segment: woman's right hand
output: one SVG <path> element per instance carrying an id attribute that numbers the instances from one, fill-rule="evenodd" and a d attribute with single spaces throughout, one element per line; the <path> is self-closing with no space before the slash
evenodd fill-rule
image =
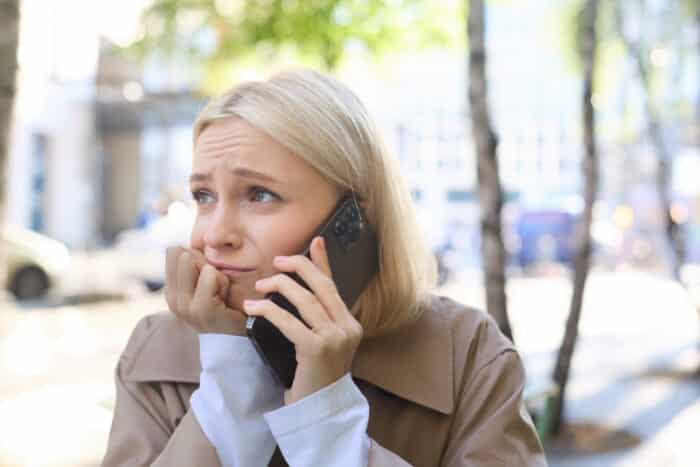
<path id="1" fill-rule="evenodd" d="M 238 335 L 245 335 L 246 316 L 242 311 L 229 308 L 226 302 L 230 283 L 227 276 L 208 263 L 202 253 L 196 250 L 180 247 L 168 247 L 166 255 L 166 274 L 165 297 L 171 311 L 200 333 L 212 333 Z"/>

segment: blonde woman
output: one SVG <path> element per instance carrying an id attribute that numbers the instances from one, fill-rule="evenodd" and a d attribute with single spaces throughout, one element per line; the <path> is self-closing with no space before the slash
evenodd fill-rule
<path id="1" fill-rule="evenodd" d="M 166 299 L 171 310 L 144 318 L 137 326 L 116 368 L 117 402 L 104 466 L 329 466 L 546 466 L 535 430 L 523 404 L 524 369 L 517 353 L 485 314 L 433 294 L 436 268 L 431 253 L 422 242 L 407 191 L 363 105 L 350 90 L 329 76 L 302 69 L 279 74 L 265 81 L 244 83 L 213 100 L 195 122 L 192 191 L 198 210 L 189 248 L 170 248 L 167 257 Z M 379 270 L 350 311 L 339 298 L 321 237 L 310 239 L 344 193 L 354 192 L 379 240 Z M 275 382 L 244 333 L 247 316 L 263 316 L 293 342 L 298 364 L 291 389 L 286 390 Z M 297 307 L 308 326 L 263 297 L 279 291 Z M 311 287 L 309 292 L 283 273 L 296 272 Z M 299 255 L 310 243 L 310 258 Z"/>

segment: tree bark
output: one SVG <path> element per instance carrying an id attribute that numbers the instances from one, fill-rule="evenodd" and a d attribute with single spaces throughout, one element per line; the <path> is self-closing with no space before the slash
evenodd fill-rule
<path id="1" fill-rule="evenodd" d="M 576 228 L 574 265 L 573 292 L 564 337 L 557 358 L 553 378 L 559 389 L 554 405 L 551 430 L 554 434 L 560 432 L 563 422 L 566 389 L 570 373 L 571 364 L 576 345 L 584 292 L 590 266 L 592 249 L 591 230 L 593 219 L 593 206 L 597 196 L 599 180 L 599 169 L 595 122 L 595 112 L 592 104 L 595 70 L 595 61 L 597 44 L 596 25 L 599 4 L 598 0 L 586 0 L 581 15 L 582 24 L 580 42 L 584 76 L 582 99 L 584 144 L 585 150 L 582 166 L 585 184 L 584 193 L 585 204 L 582 217 Z"/>
<path id="2" fill-rule="evenodd" d="M 0 0 L 0 223 L 4 218 L 5 197 L 6 189 L 6 177 L 5 170 L 9 144 L 10 125 L 16 91 L 17 52 L 19 23 L 19 0 Z"/>
<path id="3" fill-rule="evenodd" d="M 476 145 L 479 199 L 481 211 L 480 225 L 481 231 L 481 246 L 486 294 L 487 311 L 494 317 L 502 332 L 512 340 L 513 336 L 508 316 L 505 288 L 505 271 L 506 255 L 502 236 L 501 213 L 503 203 L 497 156 L 497 138 L 491 126 L 488 102 L 486 70 L 486 58 L 484 24 L 484 0 L 469 0 L 468 17 L 469 63 L 469 91 L 468 95 L 471 116 L 473 137 Z"/>
<path id="4" fill-rule="evenodd" d="M 0 0 L 0 230 L 4 224 L 5 210 L 5 194 L 7 189 L 6 176 L 7 155 L 9 151 L 9 136 L 16 90 L 17 57 L 19 22 L 19 0 Z M 0 284 L 4 284 L 7 273 L 6 269 L 7 265 L 4 249 L 0 248 Z"/>
<path id="5" fill-rule="evenodd" d="M 671 273 L 675 280 L 680 281 L 680 270 L 684 257 L 683 243 L 680 237 L 680 225 L 673 220 L 671 213 L 670 187 L 671 167 L 671 156 L 667 147 L 659 117 L 654 107 L 649 72 L 649 66 L 641 47 L 641 40 L 637 41 L 632 40 L 625 32 L 623 15 L 620 3 L 615 2 L 615 20 L 618 33 L 628 52 L 633 59 L 638 77 L 642 85 L 644 97 L 644 106 L 647 130 L 657 159 L 656 188 L 661 212 L 662 227 L 671 255 Z"/>
<path id="6" fill-rule="evenodd" d="M 696 23 L 697 43 L 697 58 L 700 63 L 700 0 L 696 0 L 696 12 L 695 19 Z M 700 123 L 700 88 L 696 98 L 696 120 Z M 696 125 L 696 144 L 700 145 L 700 125 Z M 700 80 L 698 80 L 698 86 L 700 86 Z"/>

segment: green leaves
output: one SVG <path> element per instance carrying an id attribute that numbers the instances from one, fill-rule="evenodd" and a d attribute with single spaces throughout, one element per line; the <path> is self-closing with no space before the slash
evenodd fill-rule
<path id="1" fill-rule="evenodd" d="M 203 71 L 205 88 L 217 87 L 217 76 L 226 75 L 238 64 L 256 62 L 272 62 L 282 57 L 331 69 L 338 68 L 349 49 L 360 50 L 375 55 L 398 49 L 418 49 L 435 45 L 448 46 L 463 42 L 463 2 L 456 0 L 444 1 L 412 0 L 156 0 L 141 18 L 145 36 L 130 48 L 142 58 L 153 52 L 187 57 L 190 63 Z"/>

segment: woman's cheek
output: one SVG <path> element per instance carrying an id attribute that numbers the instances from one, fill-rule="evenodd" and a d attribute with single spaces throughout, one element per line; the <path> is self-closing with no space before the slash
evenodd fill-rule
<path id="1" fill-rule="evenodd" d="M 198 250 L 203 251 L 203 239 L 202 230 L 201 226 L 196 223 L 194 224 L 190 237 L 190 247 Z"/>

